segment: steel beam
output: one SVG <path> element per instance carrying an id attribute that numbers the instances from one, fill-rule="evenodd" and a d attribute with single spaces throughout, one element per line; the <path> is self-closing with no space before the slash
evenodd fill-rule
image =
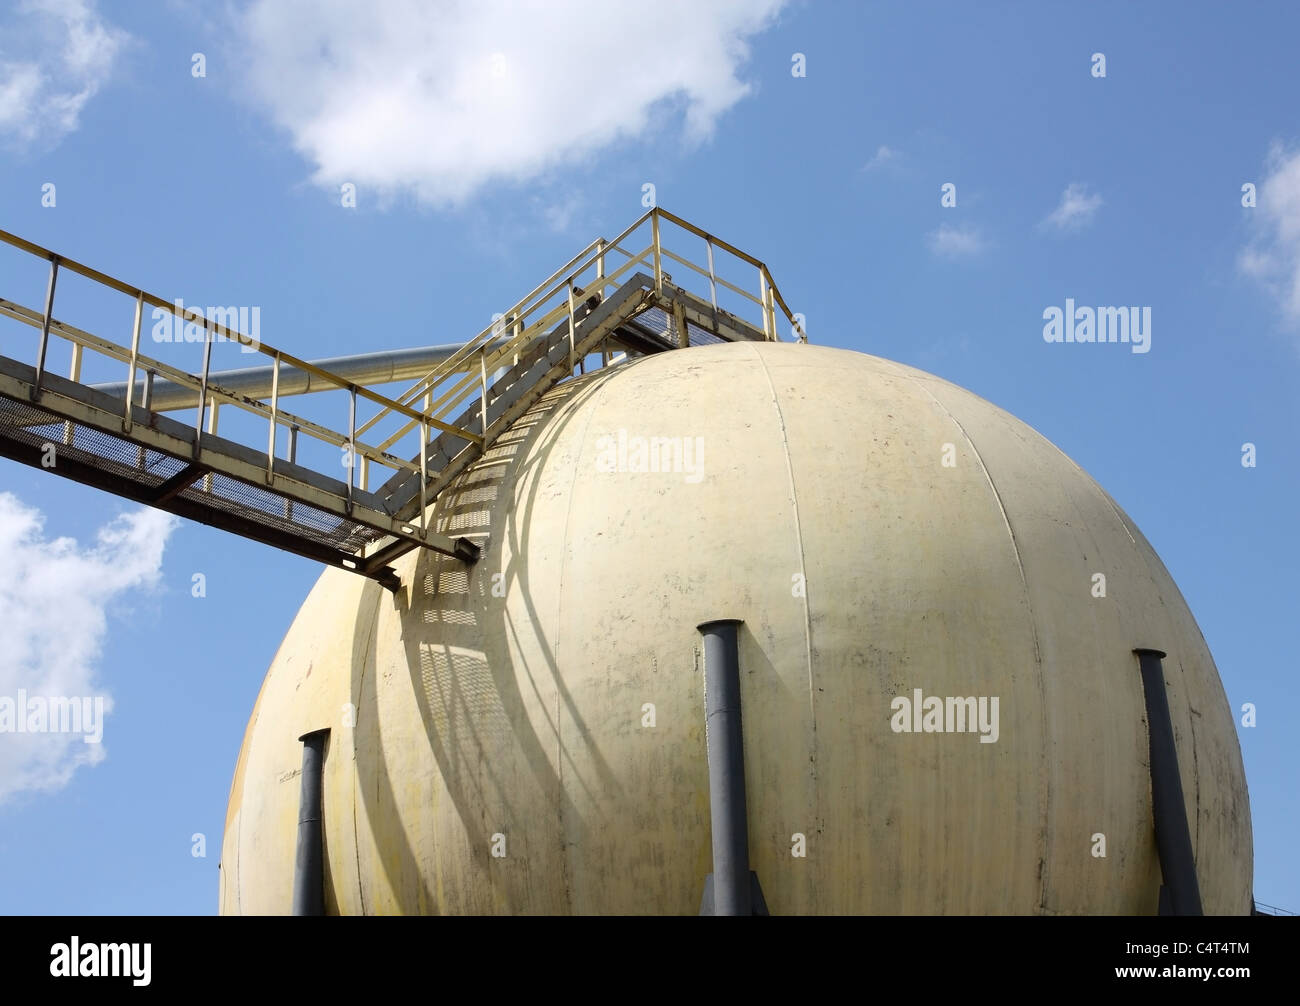
<path id="1" fill-rule="evenodd" d="M 70 480 L 204 524 L 315 561 L 369 577 L 394 591 L 401 585 L 391 567 L 376 563 L 363 569 L 354 554 L 329 547 L 225 510 L 205 505 L 178 494 L 164 500 L 155 498 L 156 489 L 115 476 L 110 472 L 67 456 L 59 456 L 55 469 L 46 469 L 41 448 L 0 437 L 0 456 L 43 470 L 52 471 Z M 474 544 L 464 539 L 454 539 L 458 543 Z"/>
<path id="2" fill-rule="evenodd" d="M 128 438 L 122 434 L 118 402 L 84 385 L 78 385 L 47 372 L 41 408 L 60 420 L 70 420 L 176 458 L 195 463 L 212 471 L 321 510 L 343 520 L 350 520 L 368 528 L 463 558 L 470 550 L 478 554 L 473 543 L 430 532 L 421 534 L 407 520 L 395 518 L 375 495 L 362 490 L 353 490 L 352 514 L 345 512 L 348 488 L 344 483 L 287 461 L 279 463 L 270 483 L 267 479 L 264 453 L 216 436 L 205 437 L 203 449 L 196 453 L 194 431 L 162 415 L 150 419 L 147 410 L 136 406 L 134 428 Z M 17 401 L 29 400 L 32 369 L 26 365 L 0 357 L 0 393 Z M 0 440 L 6 439 L 0 429 Z"/>

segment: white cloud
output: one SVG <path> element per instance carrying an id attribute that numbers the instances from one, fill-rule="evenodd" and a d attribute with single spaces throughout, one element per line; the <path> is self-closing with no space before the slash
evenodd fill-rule
<path id="1" fill-rule="evenodd" d="M 898 152 L 885 145 L 881 145 L 876 152 L 866 163 L 863 167 L 862 171 L 869 171 L 896 160 L 900 156 Z"/>
<path id="2" fill-rule="evenodd" d="M 1274 144 L 1267 159 L 1264 180 L 1257 185 L 1257 207 L 1250 211 L 1256 231 L 1254 239 L 1240 254 L 1238 264 L 1242 272 L 1256 279 L 1279 300 L 1285 319 L 1300 326 L 1300 150 L 1287 154 L 1280 144 Z"/>
<path id="3" fill-rule="evenodd" d="M 1104 203 L 1100 195 L 1089 193 L 1086 185 L 1079 183 L 1071 183 L 1066 188 L 1056 209 L 1041 222 L 1042 227 L 1054 228 L 1059 231 L 1071 231 L 1078 230 L 1090 223 L 1097 211 Z"/>
<path id="4" fill-rule="evenodd" d="M 562 165 L 589 162 L 595 153 L 615 142 L 666 133 L 668 113 L 683 112 L 686 143 L 708 138 L 718 117 L 752 91 L 739 74 L 749 55 L 747 39 L 769 26 L 784 0 L 668 0 L 650 6 L 589 0 L 485 0 L 461 4 L 398 0 L 362 7 L 347 0 L 258 0 L 240 19 L 250 93 L 289 134 L 296 149 L 314 165 L 313 182 L 331 188 L 348 181 L 379 191 L 384 198 L 408 192 L 424 203 L 444 207 L 462 202 L 491 180 L 523 181 Z"/>
<path id="5" fill-rule="evenodd" d="M 572 222 L 583 206 L 580 194 L 571 193 L 565 196 L 549 198 L 543 201 L 539 200 L 542 206 L 542 216 L 548 226 L 553 232 L 560 233 L 568 231 Z"/>
<path id="6" fill-rule="evenodd" d="M 971 225 L 960 226 L 944 224 L 927 236 L 927 242 L 932 253 L 940 257 L 953 259 L 974 257 L 984 252 L 989 246 L 977 228 Z"/>
<path id="7" fill-rule="evenodd" d="M 50 147 L 77 128 L 83 107 L 106 82 L 130 36 L 104 21 L 95 9 L 93 0 L 25 0 L 0 26 L 0 137 L 22 149 L 35 144 Z"/>
<path id="8" fill-rule="evenodd" d="M 0 622 L 5 636 L 0 651 L 0 697 L 17 702 L 20 688 L 29 696 L 104 697 L 105 712 L 112 705 L 95 677 L 106 628 L 106 609 L 126 592 L 157 584 L 165 541 L 178 521 L 170 515 L 150 508 L 121 515 L 100 529 L 95 545 L 83 546 L 69 538 L 46 538 L 42 514 L 8 493 L 0 493 L 0 553 L 5 559 L 0 581 Z M 83 734 L 0 732 L 0 801 L 21 791 L 56 789 L 67 783 L 78 766 L 96 764 L 105 758 L 105 744 L 86 743 Z"/>

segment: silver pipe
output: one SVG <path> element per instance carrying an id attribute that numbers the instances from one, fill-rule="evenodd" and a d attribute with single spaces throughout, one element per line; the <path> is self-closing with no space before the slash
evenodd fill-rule
<path id="1" fill-rule="evenodd" d="M 463 348 L 462 344 L 439 345 L 336 357 L 312 361 L 313 365 L 338 377 L 347 384 L 369 386 L 421 378 Z M 265 398 L 271 394 L 274 378 L 274 365 L 214 372 L 208 375 L 208 384 L 253 399 Z M 280 369 L 278 396 L 298 395 L 331 390 L 347 390 L 299 368 L 285 366 Z M 154 382 L 151 409 L 161 412 L 198 407 L 198 393 L 194 389 L 169 381 Z M 127 386 L 125 382 L 93 385 L 96 390 L 125 400 Z M 478 363 L 474 357 L 456 372 L 466 372 Z M 488 343 L 488 349 L 493 348 L 499 339 Z"/>

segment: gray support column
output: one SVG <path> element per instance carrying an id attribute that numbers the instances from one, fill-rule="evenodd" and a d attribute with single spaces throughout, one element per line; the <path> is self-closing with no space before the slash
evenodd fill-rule
<path id="1" fill-rule="evenodd" d="M 323 752 L 329 732 L 327 728 L 303 734 L 299 739 L 303 744 L 299 818 L 293 890 L 292 912 L 293 916 L 320 916 L 325 914 L 324 907 L 322 798 Z"/>
<path id="2" fill-rule="evenodd" d="M 738 619 L 720 619 L 697 626 L 703 637 L 706 696 L 706 723 L 712 835 L 713 872 L 708 880 L 701 913 L 722 916 L 746 916 L 767 913 L 755 876 L 752 880 L 748 857 L 747 815 L 737 636 Z"/>
<path id="3" fill-rule="evenodd" d="M 1139 659 L 1148 722 L 1153 811 L 1157 846 L 1163 881 L 1159 909 L 1160 914 L 1201 916 L 1203 912 L 1177 757 L 1177 752 L 1161 661 L 1167 654 L 1155 649 L 1139 648 L 1134 650 Z"/>

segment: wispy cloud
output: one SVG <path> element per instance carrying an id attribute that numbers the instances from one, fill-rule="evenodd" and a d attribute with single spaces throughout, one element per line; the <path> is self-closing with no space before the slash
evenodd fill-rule
<path id="1" fill-rule="evenodd" d="M 1283 316 L 1289 324 L 1300 327 L 1300 150 L 1287 153 L 1280 143 L 1275 143 L 1270 150 L 1265 166 L 1266 175 L 1257 187 L 1257 206 L 1252 212 L 1255 235 L 1249 245 L 1240 252 L 1238 263 L 1240 270 L 1255 279 L 1278 300 Z"/>
<path id="2" fill-rule="evenodd" d="M 974 224 L 958 225 L 943 224 L 927 236 L 927 243 L 932 253 L 938 257 L 950 259 L 971 258 L 980 255 L 990 247 L 989 243 Z"/>
<path id="3" fill-rule="evenodd" d="M 1089 192 L 1087 185 L 1080 183 L 1071 183 L 1066 188 L 1056 209 L 1041 222 L 1040 226 L 1060 232 L 1078 231 L 1091 222 L 1097 211 L 1104 204 L 1101 195 Z"/>
<path id="4" fill-rule="evenodd" d="M 46 538 L 42 514 L 8 493 L 0 493 L 0 552 L 5 562 L 5 575 L 0 580 L 0 621 L 5 641 L 0 648 L 0 700 L 7 699 L 15 706 L 21 689 L 27 696 L 104 697 L 105 711 L 111 705 L 95 674 L 105 634 L 108 606 L 128 590 L 157 584 L 165 542 L 176 523 L 175 517 L 149 508 L 122 515 L 99 530 L 96 543 L 87 547 L 69 538 Z M 79 766 L 97 764 L 106 756 L 103 743 L 85 743 L 84 735 L 52 732 L 9 732 L 0 733 L 0 802 L 21 791 L 57 789 L 67 783 Z"/>
<path id="5" fill-rule="evenodd" d="M 899 152 L 885 145 L 881 145 L 874 154 L 863 166 L 862 171 L 870 171 L 895 161 L 900 157 Z"/>
<path id="6" fill-rule="evenodd" d="M 542 207 L 542 216 L 549 229 L 556 233 L 562 233 L 568 231 L 575 217 L 580 211 L 582 207 L 582 200 L 580 194 L 571 192 L 565 195 L 552 197 L 541 201 Z"/>
<path id="7" fill-rule="evenodd" d="M 585 162 L 610 145 L 667 133 L 679 112 L 686 143 L 709 137 L 718 118 L 752 91 L 740 74 L 748 56 L 747 40 L 770 25 L 785 0 L 670 0 L 653 7 L 574 0 L 528 3 L 488 0 L 467 4 L 433 4 L 417 0 L 395 0 L 363 8 L 348 0 L 258 0 L 239 19 L 251 94 L 289 134 L 296 149 L 314 165 L 313 181 L 329 188 L 347 181 L 379 191 L 382 199 L 405 193 L 433 207 L 460 204 L 489 182 L 530 180 L 557 166 Z M 672 43 L 662 46 L 632 42 L 649 32 Z"/>
<path id="8" fill-rule="evenodd" d="M 20 149 L 34 146 L 51 147 L 78 128 L 83 107 L 104 86 L 130 36 L 101 19 L 92 0 L 24 0 L 0 24 L 0 138 Z"/>

